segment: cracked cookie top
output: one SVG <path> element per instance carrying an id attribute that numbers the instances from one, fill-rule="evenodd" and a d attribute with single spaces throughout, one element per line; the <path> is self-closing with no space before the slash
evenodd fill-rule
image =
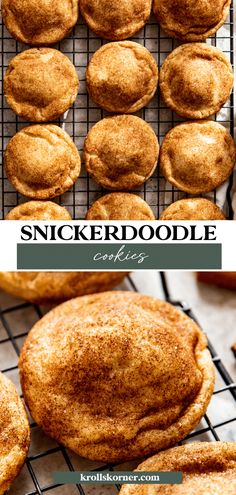
<path id="1" fill-rule="evenodd" d="M 58 42 L 68 35 L 71 30 L 78 20 L 78 0 L 63 0 L 59 1 L 49 0 L 2 0 L 2 14 L 5 25 L 13 37 L 21 42 L 31 45 L 40 46 L 45 46 Z"/>
<path id="2" fill-rule="evenodd" d="M 79 84 L 79 80 L 74 66 L 66 56 L 56 49 L 48 48 L 32 48 L 17 55 L 12 59 L 9 65 L 4 78 L 4 93 L 9 105 L 16 114 L 29 121 L 34 122 L 43 122 L 55 120 L 62 114 L 67 111 L 74 102 L 78 92 Z"/>
<path id="3" fill-rule="evenodd" d="M 121 190 L 134 189 L 144 183 L 152 174 L 156 168 L 159 151 L 159 146 L 157 138 L 151 126 L 142 119 L 136 116 L 130 115 L 119 115 L 108 117 L 95 124 L 89 132 L 85 141 L 84 148 L 84 155 L 87 171 L 93 178 L 97 182 L 107 189 L 119 189 Z"/>
<path id="4" fill-rule="evenodd" d="M 149 103 L 156 91 L 158 80 L 158 70 L 156 62 L 151 53 L 144 47 L 137 43 L 129 41 L 115 42 L 106 44 L 96 51 L 89 63 L 86 74 L 87 88 L 92 99 L 97 105 L 110 112 L 119 113 L 134 113 Z"/>
<path id="5" fill-rule="evenodd" d="M 81 163 L 79 153 L 75 145 L 68 134 L 59 127 L 51 124 L 49 125 L 35 125 L 24 128 L 16 134 L 13 137 L 9 142 L 5 154 L 5 169 L 9 180 L 18 192 L 26 196 L 35 199 L 49 199 L 59 195 L 66 191 L 74 184 L 80 173 Z"/>

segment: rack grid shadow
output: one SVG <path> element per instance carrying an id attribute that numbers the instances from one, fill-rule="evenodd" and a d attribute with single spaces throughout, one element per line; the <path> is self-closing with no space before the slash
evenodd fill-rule
<path id="1" fill-rule="evenodd" d="M 53 484 L 51 480 L 52 472 L 56 470 L 68 471 L 84 470 L 88 471 L 103 470 L 109 471 L 122 469 L 122 465 L 105 465 L 82 459 L 49 438 L 31 420 L 31 449 L 25 466 L 20 477 L 14 482 L 13 489 L 8 495 L 41 495 L 48 493 L 61 495 L 74 494 L 86 495 L 90 493 L 86 486 L 76 485 L 65 486 Z M 208 344 L 217 375 L 216 386 L 208 411 L 198 426 L 184 441 L 230 441 L 232 432 L 236 430 L 236 385 L 227 370 L 221 359 L 210 342 Z M 15 361 L 10 362 L 8 367 L 1 365 L 2 371 L 15 382 L 19 390 L 19 382 L 17 361 L 21 346 L 27 335 L 27 331 L 17 328 L 17 313 L 21 314 L 29 327 L 43 315 L 41 307 L 27 303 L 9 305 L 4 309 L 0 306 L 0 355 L 5 346 L 9 346 L 8 353 L 10 349 L 15 356 Z M 169 293 L 165 273 L 160 273 L 163 298 L 181 310 L 190 317 L 196 321 L 192 309 L 184 302 L 172 300 Z M 214 403 L 219 397 L 223 398 L 225 394 L 229 394 L 233 406 L 228 409 L 233 412 L 227 416 L 221 406 L 217 407 Z M 113 495 L 119 492 L 119 486 L 107 485 L 102 494 Z M 127 279 L 128 289 L 137 292 L 138 289 L 130 275 Z M 101 495 L 97 484 L 97 491 L 91 493 Z M 217 418 L 214 416 L 217 408 Z M 21 491 L 16 491 L 21 485 Z"/>
<path id="2" fill-rule="evenodd" d="M 85 71 L 91 55 L 105 42 L 93 35 L 81 20 L 69 37 L 55 46 L 70 58 L 78 72 L 80 80 L 80 88 L 76 103 L 65 118 L 57 121 L 72 137 L 78 149 L 82 152 L 84 140 L 91 126 L 105 116 L 106 112 L 96 107 L 87 94 L 85 82 Z M 13 135 L 28 124 L 16 116 L 7 106 L 3 94 L 3 80 L 5 71 L 12 57 L 29 47 L 12 39 L 1 21 L 1 85 L 1 157 L 9 140 Z M 71 190 L 55 200 L 67 208 L 75 220 L 84 218 L 88 208 L 94 201 L 106 193 L 102 188 L 89 178 L 83 164 L 81 175 Z M 158 166 L 154 174 L 139 190 L 133 191 L 147 201 L 157 218 L 169 204 L 188 195 L 174 188 L 160 175 Z M 168 54 L 178 45 L 176 41 L 168 37 L 161 30 L 153 15 L 150 20 L 142 30 L 133 40 L 140 43 L 150 50 L 156 59 L 159 69 Z M 151 124 L 161 143 L 166 133 L 174 126 L 183 120 L 164 106 L 158 91 L 151 103 L 137 114 Z M 223 27 L 208 42 L 224 50 L 233 65 L 234 39 L 233 34 L 233 7 L 231 6 L 229 18 Z M 7 179 L 5 173 L 2 159 L 1 168 L 1 208 L 0 217 L 4 218 L 10 209 L 27 199 L 16 192 Z M 233 136 L 234 130 L 234 92 L 224 107 L 214 118 L 228 128 Z M 232 208 L 230 198 L 230 190 L 232 186 L 232 176 L 227 189 L 226 214 L 232 219 Z M 206 196 L 216 202 L 216 190 Z"/>

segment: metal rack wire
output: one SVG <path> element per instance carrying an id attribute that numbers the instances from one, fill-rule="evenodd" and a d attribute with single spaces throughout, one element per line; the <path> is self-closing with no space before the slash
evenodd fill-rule
<path id="1" fill-rule="evenodd" d="M 61 495 L 73 495 L 77 493 L 84 495 L 88 494 L 86 486 L 79 485 L 73 486 L 62 486 L 53 484 L 49 475 L 49 480 L 46 484 L 42 482 L 41 471 L 45 471 L 45 467 L 48 466 L 49 473 L 55 470 L 54 463 L 55 455 L 62 470 L 109 470 L 120 469 L 122 466 L 100 465 L 88 461 L 87 466 L 84 460 L 81 468 L 81 466 L 79 458 L 63 447 L 47 439 L 45 444 L 44 434 L 38 428 L 36 424 L 32 422 L 31 424 L 32 444 L 35 440 L 35 433 L 38 432 L 40 441 L 43 446 L 38 450 L 34 450 L 30 452 L 26 465 L 27 475 L 30 481 L 26 485 L 27 489 L 23 492 L 17 492 L 17 480 L 13 490 L 10 494 L 20 493 L 20 495 L 41 495 L 45 493 L 49 493 Z M 236 429 L 236 386 L 219 356 L 209 341 L 209 347 L 216 370 L 220 383 L 216 388 L 213 397 L 219 395 L 223 396 L 224 393 L 229 393 L 232 399 L 234 414 L 232 417 L 221 417 L 219 421 L 215 422 L 211 417 L 211 413 L 207 413 L 197 429 L 190 434 L 185 441 L 198 440 L 212 441 L 227 440 L 227 432 Z M 21 333 L 17 332 L 15 320 L 17 312 L 25 312 L 29 310 L 34 315 L 33 320 L 41 319 L 42 313 L 39 307 L 24 302 L 23 304 L 11 305 L 4 309 L 0 306 L 0 323 L 5 334 L 0 338 L 0 350 L 5 345 L 10 345 L 18 357 L 22 342 L 27 335 L 27 330 Z M 169 291 L 164 273 L 160 273 L 163 294 L 163 298 L 180 309 L 191 318 L 195 319 L 194 315 L 190 307 L 184 302 L 171 300 Z M 17 363 L 11 366 L 6 368 L 3 361 L 1 364 L 2 371 L 11 377 L 11 374 L 17 372 Z M 119 486 L 114 487 L 110 486 L 106 492 L 109 495 L 113 495 L 119 491 Z M 129 277 L 128 282 L 130 290 L 138 291 L 136 286 L 131 277 Z"/>
<path id="2" fill-rule="evenodd" d="M 80 152 L 83 147 L 83 142 L 91 126 L 107 114 L 94 105 L 87 94 L 85 84 L 85 70 L 91 56 L 104 42 L 90 31 L 81 20 L 69 38 L 64 40 L 56 46 L 71 59 L 79 74 L 80 80 L 80 88 L 78 97 L 74 106 L 70 111 L 66 119 L 57 122 L 71 135 Z M 94 201 L 106 192 L 88 177 L 83 166 L 81 175 L 72 189 L 56 200 L 70 211 L 74 219 L 84 218 L 87 210 Z M 166 182 L 157 169 L 152 178 L 138 190 L 133 192 L 138 194 L 146 200 L 152 208 L 156 217 L 159 218 L 160 214 L 170 203 L 188 195 L 179 191 Z M 153 54 L 160 67 L 168 54 L 178 45 L 176 41 L 166 36 L 159 27 L 153 16 L 144 28 L 133 40 L 147 47 Z M 182 119 L 165 107 L 160 98 L 158 91 L 152 102 L 137 114 L 151 124 L 160 142 L 168 131 Z M 6 105 L 2 89 L 1 94 L 2 99 L 1 106 L 1 157 L 10 138 L 23 127 L 28 124 L 17 117 Z M 234 39 L 233 34 L 233 6 L 231 6 L 229 18 L 225 25 L 208 42 L 222 49 L 228 56 L 233 66 Z M 2 23 L 1 25 L 1 81 L 2 83 L 5 71 L 11 58 L 28 47 L 12 39 Z M 3 163 L 1 167 L 1 185 L 2 193 L 0 210 L 0 217 L 4 218 L 8 211 L 18 204 L 28 199 L 18 194 L 8 181 L 4 173 Z M 223 110 L 216 115 L 215 119 L 227 127 L 234 134 L 234 96 L 233 92 Z M 229 218 L 233 218 L 230 197 L 230 191 L 232 184 L 232 179 L 230 179 L 227 194 L 227 211 Z M 216 202 L 216 191 L 206 195 Z"/>

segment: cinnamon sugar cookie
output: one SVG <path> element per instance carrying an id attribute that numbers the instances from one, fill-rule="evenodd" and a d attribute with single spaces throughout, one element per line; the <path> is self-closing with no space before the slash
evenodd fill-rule
<path id="1" fill-rule="evenodd" d="M 68 134 L 59 127 L 51 124 L 49 125 L 36 125 L 27 127 L 18 132 L 9 142 L 5 154 L 5 168 L 8 179 L 17 190 L 24 195 L 34 199 L 49 199 L 64 193 L 74 184 L 80 173 L 81 163 L 79 153 L 75 145 Z"/>
<path id="2" fill-rule="evenodd" d="M 74 299 L 55 308 L 34 325 L 26 340 L 22 350 L 19 363 L 23 393 L 33 419 L 49 435 L 81 456 L 104 462 L 116 462 L 142 457 L 175 444 L 195 428 L 206 410 L 214 389 L 214 368 L 204 334 L 194 322 L 182 312 L 169 304 L 151 297 L 126 291 L 121 292 L 113 291 Z"/>
<path id="3" fill-rule="evenodd" d="M 44 220 L 42 221 L 51 220 L 71 220 L 71 216 L 67 210 L 63 207 L 53 202 L 49 201 L 28 201 L 30 202 L 23 203 L 10 210 L 5 219 L 8 220 Z"/>
<path id="4" fill-rule="evenodd" d="M 64 54 L 57 50 L 50 48 L 33 48 L 20 53 L 13 58 L 9 65 L 4 78 L 4 93 L 9 105 L 16 114 L 27 120 L 34 122 L 44 122 L 57 119 L 62 114 L 67 111 L 74 102 L 78 93 L 79 81 L 74 65 L 70 61 Z"/>
<path id="5" fill-rule="evenodd" d="M 150 0 L 124 0 L 113 0 L 111 5 L 110 0 L 80 0 L 80 7 L 81 13 L 91 30 L 101 37 L 110 40 L 123 40 L 132 36 L 144 26 L 150 16 L 152 1 Z"/>
<path id="6" fill-rule="evenodd" d="M 52 0 L 2 0 L 2 14 L 5 25 L 12 36 L 21 42 L 31 45 L 42 46 L 53 44 L 61 40 L 68 35 L 78 19 L 78 0 L 62 0 L 58 1 Z"/>
<path id="7" fill-rule="evenodd" d="M 29 447 L 30 439 L 30 430 L 29 423 L 25 408 L 18 394 L 14 385 L 4 374 L 0 373 L 0 495 L 4 495 L 20 471 L 26 459 Z"/>
<path id="8" fill-rule="evenodd" d="M 219 207 L 209 200 L 204 198 L 185 198 L 177 201 L 173 203 L 164 210 L 160 216 L 160 220 L 225 220 L 225 216 Z"/>
<path id="9" fill-rule="evenodd" d="M 162 28 L 169 36 L 186 41 L 200 41 L 213 35 L 224 23 L 228 15 L 231 2 L 231 0 L 208 0 L 174 0 L 154 0 L 153 9 L 155 15 Z"/>
<path id="10" fill-rule="evenodd" d="M 184 445 L 161 452 L 157 455 L 146 460 L 138 466 L 137 471 L 156 472 L 179 471 L 183 473 L 183 480 L 182 484 L 162 485 L 124 485 L 120 491 L 120 495 L 219 495 L 234 495 L 236 492 L 236 443 L 219 442 L 201 442 Z"/>
<path id="11" fill-rule="evenodd" d="M 87 220 L 156 220 L 153 212 L 147 203 L 143 199 L 136 195 L 127 193 L 120 192 L 116 192 L 104 196 L 95 201 L 88 211 L 86 217 Z"/>
<path id="12" fill-rule="evenodd" d="M 205 118 L 219 111 L 229 97 L 233 86 L 233 72 L 232 67 L 229 61 L 222 51 L 212 46 L 205 43 L 192 43 L 182 45 L 171 52 L 166 59 L 160 71 L 160 87 L 162 96 L 167 106 L 168 106 L 182 117 L 190 119 L 200 119 Z"/>
<path id="13" fill-rule="evenodd" d="M 191 194 L 199 194 L 208 192 L 213 190 L 219 186 L 229 177 L 233 170 L 236 156 L 235 151 L 235 143 L 228 130 L 219 123 L 212 121 L 198 121 L 180 124 L 167 133 L 161 148 L 160 159 L 160 166 L 163 174 L 168 181 L 176 187 L 181 190 Z"/>
<path id="14" fill-rule="evenodd" d="M 119 116 L 108 117 L 100 121 L 92 127 L 87 136 L 84 146 L 84 155 L 87 171 L 93 178 L 97 182 L 107 189 L 118 189 L 123 190 L 134 189 L 144 183 L 153 173 L 156 167 L 159 153 L 159 147 L 156 135 L 149 124 L 139 117 L 128 115 L 117 115 Z"/>
<path id="15" fill-rule="evenodd" d="M 96 51 L 89 63 L 86 74 L 87 88 L 91 98 L 97 105 L 110 112 L 119 113 L 134 113 L 149 103 L 156 91 L 158 80 L 158 70 L 156 62 L 151 53 L 144 47 L 137 43 L 129 41 L 115 42 L 106 44 Z"/>

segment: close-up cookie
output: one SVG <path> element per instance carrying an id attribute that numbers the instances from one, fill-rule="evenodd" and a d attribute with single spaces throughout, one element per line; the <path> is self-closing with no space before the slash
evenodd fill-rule
<path id="1" fill-rule="evenodd" d="M 192 194 L 199 194 L 208 192 L 213 190 L 222 184 L 231 174 L 235 165 L 236 151 L 234 140 L 227 129 L 219 123 L 212 121 L 199 121 L 197 122 L 189 122 L 178 125 L 169 131 L 164 139 L 161 149 L 160 156 L 160 167 L 163 174 L 167 181 L 182 191 Z"/>
<path id="2" fill-rule="evenodd" d="M 236 272 L 231 271 L 233 272 L 198 272 L 197 274 L 197 278 L 199 282 L 202 282 L 211 285 L 215 285 L 223 288 L 232 290 L 236 290 Z"/>
<path id="3" fill-rule="evenodd" d="M 154 0 L 153 9 L 155 15 L 161 27 L 169 36 L 186 41 L 200 41 L 213 35 L 224 23 L 228 15 L 231 2 L 231 0 L 214 0 L 214 3 L 210 0 L 174 0 Z"/>
<path id="4" fill-rule="evenodd" d="M 49 199 L 62 194 L 73 186 L 80 173 L 81 166 L 81 162 L 78 150 L 69 135 L 59 127 L 50 123 L 49 125 L 35 125 L 24 128 L 12 137 L 6 148 L 4 164 L 7 176 L 9 180 L 19 193 L 34 199 Z"/>
<path id="5" fill-rule="evenodd" d="M 142 119 L 136 116 L 126 115 L 118 115 L 103 119 L 94 125 L 89 132 L 84 144 L 84 157 L 87 171 L 95 181 L 107 189 L 121 189 L 125 190 L 134 189 L 143 184 L 153 173 L 156 167 L 159 153 L 159 146 L 157 138 L 151 126 Z"/>
<path id="6" fill-rule="evenodd" d="M 71 220 L 71 216 L 64 206 L 63 207 L 53 202 L 49 201 L 30 201 L 21 204 L 10 210 L 5 219 L 8 220 L 22 220 L 20 221 L 29 220 L 41 220 L 45 221 L 50 220 Z"/>
<path id="7" fill-rule="evenodd" d="M 87 88 L 91 98 L 97 105 L 110 112 L 119 113 L 134 113 L 149 103 L 156 91 L 158 80 L 158 69 L 157 64 L 152 54 L 143 46 L 137 43 L 129 41 L 122 41 L 105 44 L 95 52 L 91 59 L 87 68 L 86 75 Z"/>
<path id="8" fill-rule="evenodd" d="M 0 373 L 0 495 L 4 495 L 20 471 L 26 459 L 30 441 L 30 430 L 29 423 L 25 408 L 18 394 L 14 385 L 4 374 Z"/>
<path id="9" fill-rule="evenodd" d="M 123 272 L 0 272 L 0 289 L 1 289 L 13 296 L 30 302 L 34 304 L 57 304 L 70 299 L 74 298 L 78 296 L 111 290 L 122 282 L 127 273 Z"/>
<path id="10" fill-rule="evenodd" d="M 211 201 L 207 199 L 203 198 L 185 198 L 177 201 L 173 203 L 164 210 L 160 216 L 160 220 L 218 220 L 225 220 L 225 216 L 221 209 Z"/>
<path id="11" fill-rule="evenodd" d="M 79 80 L 74 65 L 70 62 L 69 58 L 59 51 L 51 48 L 33 48 L 20 53 L 13 58 L 9 65 L 4 78 L 4 93 L 7 100 L 8 104 L 15 113 L 25 119 L 34 122 L 44 122 L 57 119 L 61 115 L 68 110 L 75 100 L 77 96 L 79 85 Z"/>
<path id="12" fill-rule="evenodd" d="M 78 20 L 78 0 L 60 0 L 58 3 L 53 0 L 2 0 L 2 14 L 5 25 L 12 36 L 19 41 L 30 45 L 43 46 L 53 44 L 61 40 L 68 35 Z"/>
<path id="13" fill-rule="evenodd" d="M 198 442 L 180 446 L 161 452 L 157 455 L 146 460 L 138 466 L 137 471 L 152 472 L 171 472 L 175 471 L 183 473 L 183 482 L 178 485 L 125 485 L 121 488 L 120 495 L 223 495 L 235 495 L 236 491 L 236 443 L 224 442 Z"/>
<path id="14" fill-rule="evenodd" d="M 217 48 L 205 43 L 192 43 L 179 46 L 168 55 L 160 71 L 160 88 L 162 97 L 167 106 L 169 107 L 182 117 L 190 119 L 200 119 L 205 118 L 218 112 L 225 103 L 229 97 L 233 86 L 233 69 L 228 59 L 222 51 Z"/>
<path id="15" fill-rule="evenodd" d="M 120 292 L 114 291 L 74 299 L 52 310 L 33 326 L 22 349 L 19 364 L 24 398 L 35 422 L 50 436 L 83 457 L 104 462 L 116 462 L 138 458 L 176 444 L 197 426 L 206 410 L 214 389 L 214 368 L 203 332 L 188 316 L 168 303 L 148 296 L 126 291 Z"/>
<path id="16" fill-rule="evenodd" d="M 123 40 L 132 36 L 143 27 L 148 20 L 151 12 L 152 0 L 126 0 L 113 0 L 112 6 L 110 0 L 80 0 L 80 7 L 81 13 L 89 27 L 93 31 L 100 37 L 110 40 Z"/>
<path id="17" fill-rule="evenodd" d="M 94 202 L 88 211 L 86 217 L 87 220 L 156 220 L 152 210 L 147 203 L 143 199 L 136 195 L 128 193 L 118 192 L 108 194 L 100 198 Z"/>

